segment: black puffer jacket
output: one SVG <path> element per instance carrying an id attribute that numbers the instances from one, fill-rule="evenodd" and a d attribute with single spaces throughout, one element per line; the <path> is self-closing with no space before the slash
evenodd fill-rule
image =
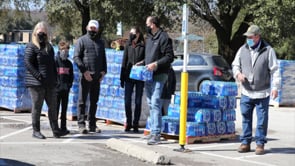
<path id="1" fill-rule="evenodd" d="M 25 82 L 26 87 L 38 86 L 49 87 L 55 87 L 57 83 L 57 74 L 55 62 L 54 57 L 54 52 L 53 47 L 49 44 L 47 45 L 47 49 L 43 48 L 39 49 L 37 46 L 32 43 L 28 43 L 25 50 L 25 59 L 24 57 L 25 65 L 26 69 Z"/>
<path id="2" fill-rule="evenodd" d="M 94 72 L 94 77 L 96 78 L 100 78 L 101 76 L 100 74 L 103 70 L 106 74 L 107 72 L 107 67 L 106 60 L 105 49 L 103 41 L 98 38 L 92 39 L 91 39 L 89 34 L 88 33 L 79 38 L 76 44 L 74 52 L 74 61 L 77 65 L 80 71 L 80 74 L 85 72 L 86 71 Z"/>

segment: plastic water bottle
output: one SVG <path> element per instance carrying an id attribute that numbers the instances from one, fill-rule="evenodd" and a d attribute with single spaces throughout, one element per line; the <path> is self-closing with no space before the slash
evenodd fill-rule
<path id="1" fill-rule="evenodd" d="M 210 135 L 216 135 L 216 125 L 213 121 L 213 123 L 207 123 L 207 134 Z"/>
<path id="2" fill-rule="evenodd" d="M 210 109 L 202 108 L 198 110 L 195 115 L 195 121 L 199 123 L 201 123 L 210 122 L 211 118 L 211 111 Z"/>
<path id="3" fill-rule="evenodd" d="M 226 132 L 227 134 L 231 134 L 235 133 L 235 125 L 234 121 L 229 121 L 225 122 L 226 124 Z"/>
<path id="4" fill-rule="evenodd" d="M 226 126 L 225 122 L 221 121 L 222 122 L 216 122 L 216 124 L 217 134 L 218 134 L 222 135 L 226 133 Z"/>
<path id="5" fill-rule="evenodd" d="M 211 109 L 211 115 L 212 117 L 211 118 L 213 122 L 217 122 L 221 121 L 222 117 L 222 113 L 221 110 L 217 109 L 213 109 L 212 111 Z"/>

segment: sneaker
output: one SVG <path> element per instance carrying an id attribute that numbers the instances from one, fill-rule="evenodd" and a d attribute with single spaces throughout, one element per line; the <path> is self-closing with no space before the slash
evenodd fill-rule
<path id="1" fill-rule="evenodd" d="M 147 140 L 151 139 L 152 135 L 151 134 L 147 134 L 149 135 L 145 135 L 145 136 L 141 138 Z"/>
<path id="2" fill-rule="evenodd" d="M 152 135 L 152 137 L 147 141 L 147 145 L 156 145 L 160 143 L 160 135 Z"/>
<path id="3" fill-rule="evenodd" d="M 33 131 L 32 137 L 33 136 L 35 138 L 42 139 L 46 139 L 46 137 L 39 131 Z"/>
<path id="4" fill-rule="evenodd" d="M 257 145 L 255 152 L 256 155 L 261 155 L 265 154 L 264 145 Z"/>
<path id="5" fill-rule="evenodd" d="M 250 151 L 250 145 L 248 144 L 241 144 L 239 148 L 238 147 L 238 152 L 241 153 L 251 152 Z"/>
<path id="6" fill-rule="evenodd" d="M 90 128 L 89 131 L 91 133 L 101 133 L 101 128 L 100 130 L 97 126 L 96 128 Z"/>
<path id="7" fill-rule="evenodd" d="M 80 134 L 87 134 L 88 132 L 88 130 L 84 127 L 79 127 L 79 130 Z"/>

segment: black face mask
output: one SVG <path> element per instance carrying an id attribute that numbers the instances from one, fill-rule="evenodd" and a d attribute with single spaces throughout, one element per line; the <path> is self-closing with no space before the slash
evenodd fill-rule
<path id="1" fill-rule="evenodd" d="M 90 38 L 95 38 L 97 36 L 97 32 L 95 31 L 88 31 L 88 34 L 92 37 Z"/>
<path id="2" fill-rule="evenodd" d="M 130 33 L 129 37 L 130 41 L 132 41 L 136 38 L 136 34 L 134 34 Z"/>
<path id="3" fill-rule="evenodd" d="M 146 29 L 147 33 L 152 33 L 152 31 L 151 27 L 147 26 L 146 25 Z"/>
<path id="4" fill-rule="evenodd" d="M 38 38 L 40 44 L 45 44 L 45 42 L 47 38 L 47 34 L 43 32 L 40 32 L 37 34 Z"/>

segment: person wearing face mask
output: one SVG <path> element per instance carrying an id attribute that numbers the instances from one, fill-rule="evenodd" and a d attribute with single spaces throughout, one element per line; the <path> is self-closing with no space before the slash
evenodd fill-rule
<path id="1" fill-rule="evenodd" d="M 153 81 L 145 81 L 145 88 L 146 92 L 147 100 L 150 110 L 151 129 L 150 134 L 146 138 L 148 139 L 147 144 L 150 145 L 154 145 L 160 143 L 161 130 L 162 122 L 162 109 L 163 101 L 161 97 L 164 85 L 168 78 L 168 74 L 172 63 L 174 59 L 174 55 L 173 51 L 172 42 L 170 42 L 169 35 L 160 27 L 159 18 L 154 16 L 150 16 L 146 19 L 147 33 L 148 31 L 146 42 L 145 56 L 144 63 L 147 69 L 148 70 L 153 72 Z"/>
<path id="2" fill-rule="evenodd" d="M 70 89 L 72 86 L 74 77 L 73 72 L 73 66 L 72 62 L 68 59 L 69 53 L 69 48 L 70 48 L 68 43 L 62 40 L 61 40 L 58 45 L 59 50 L 55 59 L 57 70 L 57 115 L 59 115 L 59 109 L 61 104 L 60 126 L 61 132 L 65 134 L 69 134 L 70 133 L 66 126 L 67 111 L 68 101 Z"/>
<path id="3" fill-rule="evenodd" d="M 121 82 L 121 87 L 124 88 L 125 86 L 125 97 L 124 95 L 125 104 L 126 122 L 125 131 L 128 132 L 132 128 L 135 133 L 139 133 L 138 126 L 138 125 L 141 113 L 142 98 L 144 85 L 144 82 L 142 81 L 131 79 L 129 77 L 130 72 L 133 65 L 135 65 L 139 62 L 144 60 L 145 50 L 143 34 L 140 31 L 138 27 L 132 27 L 129 34 L 129 39 L 126 44 L 124 48 L 124 53 L 122 62 L 120 78 Z M 135 88 L 135 105 L 134 116 L 132 116 L 132 97 L 134 86 Z M 134 117 L 133 121 L 132 122 L 132 117 Z"/>
<path id="4" fill-rule="evenodd" d="M 78 67 L 80 72 L 79 77 L 79 86 L 78 109 L 78 116 L 77 114 L 79 131 L 82 134 L 87 134 L 88 132 L 85 121 L 86 119 L 86 114 L 85 110 L 87 98 L 89 94 L 90 103 L 87 117 L 89 122 L 89 132 L 101 132 L 101 130 L 97 127 L 96 122 L 96 116 L 97 104 L 99 97 L 100 87 L 100 83 L 104 77 L 107 72 L 107 67 L 105 49 L 103 41 L 99 37 L 99 25 L 98 21 L 94 20 L 90 20 L 86 28 L 88 33 L 79 38 L 75 46 L 74 53 L 74 62 Z"/>
<path id="5" fill-rule="evenodd" d="M 45 22 L 38 22 L 35 27 L 32 34 L 32 42 L 28 43 L 25 50 L 25 54 L 24 61 L 26 70 L 25 75 L 25 84 L 29 91 L 31 97 L 32 103 L 32 110 L 31 108 L 32 116 L 32 122 L 33 132 L 32 137 L 40 139 L 45 139 L 46 137 L 41 133 L 40 128 L 40 117 L 43 103 L 45 101 L 48 107 L 48 114 L 51 128 L 53 132 L 53 136 L 57 138 L 66 134 L 62 133 L 59 128 L 57 119 L 58 119 L 56 107 L 56 93 L 57 75 L 56 66 L 54 58 L 54 51 L 51 45 L 48 40 L 48 30 L 47 26 Z"/>
<path id="6" fill-rule="evenodd" d="M 261 37 L 261 33 L 260 28 L 256 25 L 251 25 L 244 34 L 246 37 L 246 42 L 237 52 L 234 60 L 232 63 L 234 77 L 241 84 L 241 92 L 240 107 L 242 118 L 242 132 L 240 137 L 241 143 L 238 149 L 238 152 L 243 153 L 252 151 L 250 146 L 252 139 L 252 128 L 254 107 L 256 109 L 257 123 L 256 127 L 255 138 L 256 146 L 255 155 L 261 155 L 265 153 L 264 146 L 267 142 L 268 116 L 270 96 L 274 99 L 278 96 L 278 91 L 280 87 L 280 79 L 276 55 L 274 49 L 265 41 Z"/>

